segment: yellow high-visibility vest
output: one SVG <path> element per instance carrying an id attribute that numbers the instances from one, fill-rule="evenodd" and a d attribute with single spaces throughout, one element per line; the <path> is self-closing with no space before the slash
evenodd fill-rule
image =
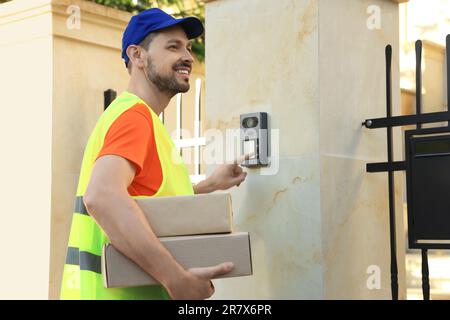
<path id="1" fill-rule="evenodd" d="M 140 103 L 146 105 L 150 111 L 153 124 L 156 146 L 162 170 L 162 181 L 158 190 L 152 197 L 183 195 L 193 195 L 194 193 L 187 169 L 165 127 L 158 116 L 154 112 L 143 100 L 128 91 L 123 91 L 103 113 L 99 119 L 89 139 L 84 154 L 80 174 L 76 196 L 75 206 L 70 233 L 68 247 L 61 288 L 61 299 L 170 299 L 166 289 L 160 285 L 146 286 L 130 288 L 104 288 L 101 271 L 101 257 L 103 245 L 109 242 L 108 238 L 101 228 L 89 214 L 84 205 L 83 199 L 95 160 L 102 148 L 108 129 L 119 116 L 133 106 Z M 132 196 L 132 198 L 146 198 L 150 196 Z"/>

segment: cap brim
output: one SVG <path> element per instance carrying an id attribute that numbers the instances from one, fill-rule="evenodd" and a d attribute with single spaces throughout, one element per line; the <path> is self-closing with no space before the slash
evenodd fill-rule
<path id="1" fill-rule="evenodd" d="M 204 28 L 202 23 L 198 18 L 194 17 L 187 17 L 179 19 L 177 24 L 179 24 L 183 28 L 186 33 L 187 37 L 190 39 L 196 38 L 202 35 L 204 31 Z"/>
<path id="2" fill-rule="evenodd" d="M 202 35 L 204 31 L 204 28 L 202 23 L 198 18 L 194 17 L 184 17 L 186 18 L 174 19 L 172 20 L 160 25 L 159 28 L 154 30 L 155 31 L 163 30 L 163 29 L 176 25 L 180 25 L 183 29 L 187 35 L 188 39 L 192 39 L 198 37 Z"/>

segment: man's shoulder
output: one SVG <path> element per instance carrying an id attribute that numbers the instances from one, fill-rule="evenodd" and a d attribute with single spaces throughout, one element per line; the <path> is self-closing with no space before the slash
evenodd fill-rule
<path id="1" fill-rule="evenodd" d="M 126 110 L 120 115 L 123 116 L 135 116 L 140 115 L 147 119 L 148 121 L 152 121 L 152 117 L 150 112 L 145 104 L 138 102 Z"/>
<path id="2" fill-rule="evenodd" d="M 112 117 L 114 120 L 118 117 L 138 115 L 145 117 L 148 121 L 152 121 L 152 110 L 146 105 L 144 101 L 137 96 L 127 91 L 123 91 L 116 99 L 114 99 L 105 111 L 102 116 L 107 118 Z"/>

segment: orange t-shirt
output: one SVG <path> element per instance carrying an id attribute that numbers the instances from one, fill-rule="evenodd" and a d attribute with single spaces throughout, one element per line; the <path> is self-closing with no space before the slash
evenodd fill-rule
<path id="1" fill-rule="evenodd" d="M 128 189 L 130 196 L 146 195 L 151 196 L 157 192 L 162 182 L 162 170 L 156 147 L 152 116 L 146 105 L 141 103 L 137 103 L 119 116 L 110 126 L 104 140 L 104 143 L 96 159 L 104 155 L 115 155 L 120 156 L 130 161 L 134 166 L 136 170 L 135 176 Z"/>

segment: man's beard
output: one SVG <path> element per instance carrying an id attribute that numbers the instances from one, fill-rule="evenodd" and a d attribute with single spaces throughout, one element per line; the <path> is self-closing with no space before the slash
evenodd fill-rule
<path id="1" fill-rule="evenodd" d="M 189 83 L 182 83 L 178 82 L 175 76 L 175 71 L 170 75 L 158 74 L 154 65 L 150 57 L 148 61 L 148 66 L 146 72 L 148 76 L 148 80 L 152 82 L 159 90 L 163 92 L 167 92 L 173 96 L 181 92 L 183 93 L 188 91 L 190 87 Z"/>

